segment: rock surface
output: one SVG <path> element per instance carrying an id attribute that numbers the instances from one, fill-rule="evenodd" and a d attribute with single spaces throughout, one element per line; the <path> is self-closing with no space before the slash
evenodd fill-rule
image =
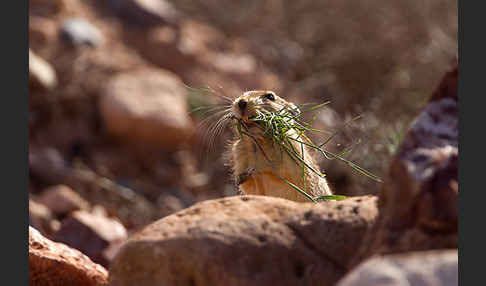
<path id="1" fill-rule="evenodd" d="M 44 190 L 38 198 L 38 202 L 44 205 L 57 216 L 64 216 L 74 211 L 84 209 L 82 210 L 87 210 L 91 207 L 88 202 L 70 188 L 64 185 L 56 185 L 48 188 Z"/>
<path id="2" fill-rule="evenodd" d="M 374 257 L 365 261 L 339 281 L 338 286 L 395 286 L 399 285 L 428 286 L 454 286 L 458 285 L 458 254 L 457 250 L 436 250 L 434 251 L 427 251 L 411 252 L 403 254 L 386 255 L 382 257 Z"/>
<path id="3" fill-rule="evenodd" d="M 83 252 L 95 262 L 107 267 L 110 261 L 105 252 L 111 245 L 117 245 L 125 240 L 127 236 L 126 228 L 118 221 L 107 217 L 99 213 L 90 213 L 83 211 L 75 211 L 67 218 L 62 221 L 60 230 L 53 235 L 53 240 L 64 243 Z"/>
<path id="4" fill-rule="evenodd" d="M 447 73 L 426 107 L 411 125 L 405 138 L 390 166 L 388 178 L 384 183 L 379 198 L 380 214 L 376 224 L 367 236 L 356 262 L 360 261 L 365 257 L 375 254 L 381 254 L 420 250 L 426 250 L 458 247 L 458 110 L 458 96 L 457 89 L 458 71 L 456 66 L 452 71 Z"/>
<path id="5" fill-rule="evenodd" d="M 29 226 L 29 285 L 34 286 L 57 286 L 72 285 L 95 286 L 107 285 L 107 271 L 101 266 L 93 262 L 86 256 L 80 252 L 61 243 L 56 243 L 42 236 L 38 231 Z"/>
<path id="6" fill-rule="evenodd" d="M 238 196 L 202 202 L 164 218 L 150 225 L 132 237 L 122 247 L 110 267 L 110 286 L 136 285 L 324 285 L 332 285 L 346 273 L 349 262 L 360 243 L 364 234 L 374 221 L 377 214 L 376 198 L 371 196 L 351 198 L 343 201 L 329 201 L 316 205 L 312 203 L 297 203 L 278 198 L 259 196 Z"/>
<path id="7" fill-rule="evenodd" d="M 124 73 L 116 76 L 107 83 L 104 95 L 100 103 L 100 111 L 107 129 L 111 133 L 131 140 L 174 150 L 180 148 L 182 143 L 193 133 L 193 126 L 187 112 L 186 93 L 184 86 L 177 76 L 167 71 L 159 70 L 144 69 L 128 73 Z"/>

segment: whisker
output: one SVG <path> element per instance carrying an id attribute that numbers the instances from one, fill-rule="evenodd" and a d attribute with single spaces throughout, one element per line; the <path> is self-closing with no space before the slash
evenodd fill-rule
<path id="1" fill-rule="evenodd" d="M 214 127 L 220 120 L 226 116 L 226 114 L 230 114 L 230 110 L 223 110 L 212 115 L 200 122 L 199 127 L 200 132 L 203 132 L 202 137 L 203 141 L 206 141 L 206 136 L 211 133 Z M 217 119 L 216 120 L 216 121 L 213 120 Z"/>
<path id="2" fill-rule="evenodd" d="M 228 112 L 227 113 L 223 115 L 216 121 L 211 123 L 211 124 L 208 129 L 204 129 L 204 133 L 201 140 L 202 140 L 203 144 L 207 149 L 209 151 L 210 151 L 214 148 L 216 140 L 219 139 L 219 135 L 221 134 L 228 122 L 232 117 L 232 113 Z"/>
<path id="3" fill-rule="evenodd" d="M 230 112 L 231 110 L 231 108 L 227 108 L 216 112 L 205 118 L 199 122 L 198 126 L 201 127 L 205 125 L 209 122 L 217 117 L 222 116 L 226 113 Z"/>
<path id="4" fill-rule="evenodd" d="M 208 87 L 213 93 L 215 95 L 221 97 L 221 98 L 226 100 L 230 102 L 233 102 L 234 99 L 229 97 L 225 95 L 224 94 L 225 90 L 220 84 L 218 87 L 221 92 L 221 93 L 216 92 L 215 90 Z"/>
<path id="5" fill-rule="evenodd" d="M 213 125 L 212 129 L 207 133 L 211 136 L 209 136 L 209 144 L 208 146 L 210 151 L 214 148 L 216 140 L 221 135 L 227 124 L 229 119 L 230 119 L 232 114 L 228 113 L 223 116 Z"/>
<path id="6" fill-rule="evenodd" d="M 232 114 L 229 113 L 225 113 L 227 114 L 223 114 L 217 121 L 212 124 L 208 130 L 211 132 L 215 131 L 219 126 L 221 122 L 225 120 Z"/>
<path id="7" fill-rule="evenodd" d="M 220 89 L 222 92 L 218 92 L 212 88 L 208 86 L 204 88 L 206 89 L 205 90 L 212 95 L 217 97 L 225 101 L 232 103 L 233 101 L 233 99 L 221 93 L 225 90 L 221 87 L 220 88 Z"/>
<path id="8" fill-rule="evenodd" d="M 198 94 L 202 94 L 206 96 L 215 96 L 223 100 L 228 103 L 232 103 L 233 100 L 230 98 L 224 95 L 217 92 L 213 89 L 208 86 L 206 87 L 192 87 L 186 84 L 183 85 L 191 92 L 193 92 Z"/>
<path id="9" fill-rule="evenodd" d="M 201 112 L 200 116 L 205 118 L 205 114 L 206 115 L 210 113 L 212 115 L 221 111 L 230 110 L 232 107 L 228 105 L 226 106 L 213 106 L 205 108 L 203 108 L 199 110 Z"/>
<path id="10" fill-rule="evenodd" d="M 228 122 L 228 119 L 232 118 L 231 106 L 227 105 L 225 106 L 219 106 L 215 108 L 210 108 L 206 110 L 206 114 L 210 112 L 214 112 L 207 117 L 202 120 L 197 124 L 196 133 L 201 143 L 195 148 L 199 149 L 199 155 L 203 161 L 207 159 L 214 146 L 217 139 L 220 139 L 219 135 L 221 134 Z"/>
<path id="11" fill-rule="evenodd" d="M 232 106 L 228 105 L 224 105 L 220 106 L 209 106 L 200 108 L 197 110 L 192 112 L 199 112 L 199 117 L 204 118 L 209 114 L 214 114 L 214 112 L 217 112 L 225 110 L 230 110 Z"/>
<path id="12" fill-rule="evenodd" d="M 189 112 L 192 113 L 200 111 L 213 109 L 222 108 L 226 108 L 231 107 L 231 105 L 225 104 L 213 104 L 211 105 L 201 106 L 193 109 Z"/>

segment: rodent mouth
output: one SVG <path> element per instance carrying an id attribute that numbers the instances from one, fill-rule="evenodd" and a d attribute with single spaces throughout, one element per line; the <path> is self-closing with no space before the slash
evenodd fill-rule
<path id="1" fill-rule="evenodd" d="M 253 114 L 249 115 L 245 114 L 234 114 L 230 117 L 233 117 L 231 118 L 237 120 L 241 123 L 243 123 L 247 125 L 251 125 L 255 123 L 254 119 L 257 117 L 257 114 Z"/>
<path id="2" fill-rule="evenodd" d="M 241 123 L 242 123 L 247 126 L 252 125 L 256 122 L 253 121 L 249 118 L 245 116 L 246 117 L 236 118 L 236 120 L 237 120 Z"/>

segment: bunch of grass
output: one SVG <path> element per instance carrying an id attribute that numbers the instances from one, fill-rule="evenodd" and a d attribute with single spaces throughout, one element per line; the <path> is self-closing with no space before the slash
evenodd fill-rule
<path id="1" fill-rule="evenodd" d="M 305 146 L 311 149 L 315 150 L 329 160 L 338 160 L 349 166 L 360 174 L 378 182 L 381 182 L 380 178 L 351 161 L 343 156 L 350 151 L 353 146 L 346 148 L 341 152 L 336 154 L 325 149 L 324 146 L 327 144 L 336 136 L 337 132 L 333 133 L 311 127 L 318 114 L 314 115 L 310 121 L 305 121 L 302 116 L 304 113 L 317 110 L 330 103 L 326 102 L 321 104 L 305 108 L 308 104 L 301 105 L 298 111 L 284 108 L 276 112 L 258 112 L 257 115 L 249 119 L 262 131 L 262 135 L 269 139 L 280 148 L 281 156 L 285 153 L 293 159 L 295 163 L 302 166 L 302 176 L 305 176 L 307 172 L 312 172 L 321 177 L 326 176 L 308 164 L 304 159 Z M 340 195 L 319 196 L 315 197 L 309 195 L 306 191 L 278 175 L 275 171 L 274 174 L 288 185 L 305 196 L 310 200 L 314 202 L 321 200 L 339 200 L 346 199 L 346 196 Z M 262 147 L 256 139 L 254 134 L 250 133 L 247 124 L 240 120 L 235 120 L 236 127 L 240 136 L 246 135 L 252 139 L 259 148 L 270 165 L 272 165 L 271 160 L 265 155 Z M 330 135 L 322 144 L 315 144 L 306 136 L 306 132 L 325 133 Z M 295 145 L 291 142 L 299 143 L 300 151 L 295 149 Z M 359 116 L 352 119 L 357 120 Z M 297 137 L 293 132 L 297 132 Z"/>

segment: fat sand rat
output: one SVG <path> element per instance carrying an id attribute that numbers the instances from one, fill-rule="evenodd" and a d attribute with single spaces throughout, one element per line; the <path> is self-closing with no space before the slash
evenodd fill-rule
<path id="1" fill-rule="evenodd" d="M 323 176 L 308 170 L 311 168 L 320 171 L 309 147 L 295 140 L 290 141 L 294 150 L 298 152 L 308 168 L 304 168 L 304 174 L 302 164 L 298 162 L 287 153 L 282 151 L 278 145 L 261 130 L 252 119 L 260 113 L 272 113 L 284 111 L 297 115 L 301 112 L 296 105 L 278 96 L 273 91 L 255 90 L 245 92 L 232 102 L 231 117 L 244 126 L 248 135 L 242 134 L 235 129 L 236 135 L 241 134 L 230 145 L 227 157 L 235 177 L 238 193 L 243 194 L 272 196 L 300 202 L 309 202 L 309 198 L 290 185 L 293 184 L 313 197 L 333 195 L 327 181 Z M 291 129 L 286 132 L 286 136 L 296 139 L 301 135 L 295 129 Z"/>

